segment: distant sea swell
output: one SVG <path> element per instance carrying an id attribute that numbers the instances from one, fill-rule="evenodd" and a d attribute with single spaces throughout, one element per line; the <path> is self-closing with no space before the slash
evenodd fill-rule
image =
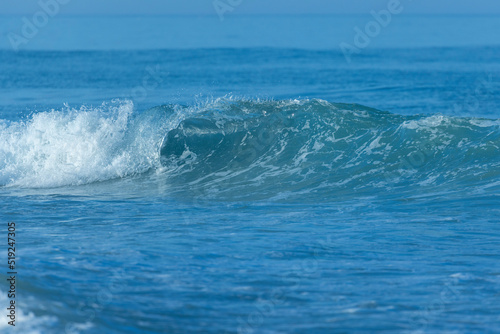
<path id="1" fill-rule="evenodd" d="M 262 101 L 227 98 L 212 101 L 189 107 L 178 105 L 159 106 L 141 113 L 135 112 L 131 101 L 114 101 L 98 107 L 66 108 L 33 114 L 26 120 L 14 122 L 0 121 L 0 185 L 9 187 L 42 188 L 72 186 L 123 178 L 152 172 L 163 178 L 180 192 L 194 187 L 211 197 L 251 198 L 255 199 L 284 198 L 307 194 L 309 199 L 329 198 L 352 192 L 370 193 L 374 191 L 420 186 L 439 190 L 464 187 L 486 188 L 500 184 L 500 120 L 429 115 L 404 116 L 380 111 L 359 105 L 331 103 L 321 100 Z"/>

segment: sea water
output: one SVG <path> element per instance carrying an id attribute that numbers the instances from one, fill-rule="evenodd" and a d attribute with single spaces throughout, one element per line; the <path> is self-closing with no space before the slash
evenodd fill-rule
<path id="1" fill-rule="evenodd" d="M 495 333 L 500 327 L 500 210 L 500 56 L 499 21 L 497 17 L 407 17 L 396 20 L 349 60 L 339 49 L 340 42 L 353 43 L 355 28 L 371 17 L 228 17 L 221 23 L 216 16 L 189 18 L 55 18 L 17 52 L 4 37 L 0 52 L 0 217 L 5 243 L 1 250 L 1 333 L 370 333 L 378 331 L 400 333 Z M 7 221 L 16 223 L 16 327 L 8 326 Z M 2 18 L 2 36 L 22 28 L 22 18 Z"/>

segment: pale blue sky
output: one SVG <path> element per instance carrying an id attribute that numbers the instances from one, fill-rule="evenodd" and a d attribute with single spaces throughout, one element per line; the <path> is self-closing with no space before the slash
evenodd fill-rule
<path id="1" fill-rule="evenodd" d="M 68 4 L 61 6 L 61 14 L 74 15 L 108 15 L 112 14 L 121 15 L 158 15 L 187 14 L 216 15 L 213 4 L 214 0 L 85 0 L 69 0 Z M 235 6 L 233 14 L 298 14 L 302 13 L 313 14 L 336 14 L 355 13 L 364 14 L 374 9 L 383 8 L 391 0 L 241 0 L 241 5 Z M 400 0 L 406 7 L 405 14 L 500 14 L 500 1 L 496 0 Z M 0 2 L 0 15 L 9 15 L 13 14 L 28 15 L 36 12 L 39 7 L 39 1 L 48 2 L 57 0 L 5 0 Z M 238 2 L 238 0 L 216 0 L 226 2 Z"/>

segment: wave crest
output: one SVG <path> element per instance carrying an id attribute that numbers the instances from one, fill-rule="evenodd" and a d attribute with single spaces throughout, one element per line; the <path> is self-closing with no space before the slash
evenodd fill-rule
<path id="1" fill-rule="evenodd" d="M 340 196 L 348 192 L 400 187 L 498 184 L 500 172 L 499 166 L 500 124 L 498 120 L 450 117 L 442 115 L 425 115 L 403 116 L 352 104 L 337 104 L 319 100 L 264 101 L 250 100 L 220 99 L 196 107 L 174 106 L 159 106 L 142 113 L 134 113 L 132 103 L 128 101 L 115 101 L 96 108 L 65 109 L 34 114 L 26 122 L 0 122 L 0 185 L 23 187 L 51 187 L 83 184 L 125 177 L 154 170 L 170 185 L 172 191 L 197 191 L 209 196 L 268 198 L 290 194 L 297 195 Z"/>

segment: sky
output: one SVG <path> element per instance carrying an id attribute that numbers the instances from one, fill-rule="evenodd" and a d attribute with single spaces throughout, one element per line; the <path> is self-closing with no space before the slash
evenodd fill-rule
<path id="1" fill-rule="evenodd" d="M 36 13 L 40 9 L 41 3 L 48 3 L 57 1 L 61 3 L 60 15 L 202 15 L 217 15 L 214 3 L 226 4 L 230 7 L 233 14 L 364 14 L 376 9 L 386 7 L 390 1 L 399 1 L 406 6 L 406 14 L 500 14 L 500 1 L 496 0 L 22 0 L 1 0 L 0 5 L 0 15 L 28 15 Z"/>

